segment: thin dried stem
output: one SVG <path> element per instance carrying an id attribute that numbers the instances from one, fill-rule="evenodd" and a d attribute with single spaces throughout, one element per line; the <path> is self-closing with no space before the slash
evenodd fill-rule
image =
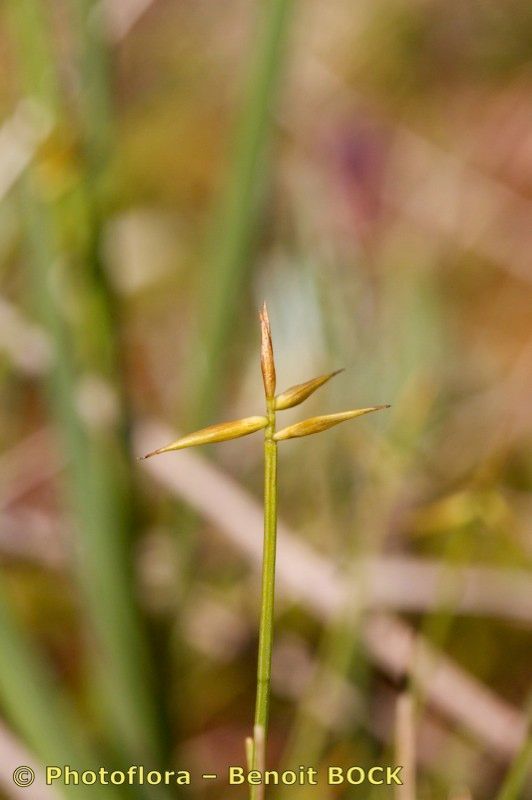
<path id="1" fill-rule="evenodd" d="M 402 766 L 402 785 L 397 785 L 395 795 L 397 800 L 415 800 L 416 796 L 416 746 L 415 723 L 415 709 L 412 696 L 408 693 L 402 693 L 398 699 L 396 709 L 395 734 L 395 764 Z"/>

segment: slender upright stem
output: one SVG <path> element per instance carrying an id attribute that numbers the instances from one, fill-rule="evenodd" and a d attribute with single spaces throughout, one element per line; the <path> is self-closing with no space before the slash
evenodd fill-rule
<path id="1" fill-rule="evenodd" d="M 264 534 L 261 607 L 257 675 L 257 689 L 254 726 L 253 769 L 264 769 L 270 697 L 271 668 L 272 656 L 276 550 L 277 508 L 277 445 L 273 438 L 275 430 L 275 413 L 273 401 L 269 401 L 267 411 L 268 425 L 265 429 L 264 451 L 265 457 L 264 492 Z M 263 796 L 263 786 L 251 786 L 251 800 L 256 800 Z"/>

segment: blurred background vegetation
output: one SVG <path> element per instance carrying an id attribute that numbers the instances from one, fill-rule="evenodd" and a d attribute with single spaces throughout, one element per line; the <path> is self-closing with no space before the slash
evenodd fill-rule
<path id="1" fill-rule="evenodd" d="M 284 444 L 279 455 L 281 532 L 271 763 L 280 766 L 403 763 L 410 780 L 395 793 L 398 799 L 531 798 L 529 716 L 532 657 L 531 434 L 532 6 L 525 0 L 427 0 L 212 2 L 202 0 L 5 0 L 0 15 L 0 329 L 1 403 L 0 796 L 59 797 L 38 780 L 32 789 L 15 790 L 10 775 L 17 764 L 68 763 L 77 768 L 139 764 L 224 773 L 225 765 L 241 763 L 254 701 L 261 534 L 262 448 L 258 437 L 138 464 L 135 456 L 203 424 L 262 412 L 256 310 L 264 298 L 270 306 L 280 388 L 341 366 L 347 370 L 310 402 L 304 416 L 388 401 L 394 408 L 318 437 Z M 205 785 L 199 779 L 185 791 L 96 787 L 64 790 L 79 797 L 220 798 L 228 795 L 223 781 Z M 393 788 L 321 787 L 270 791 L 270 797 L 389 797 Z"/>

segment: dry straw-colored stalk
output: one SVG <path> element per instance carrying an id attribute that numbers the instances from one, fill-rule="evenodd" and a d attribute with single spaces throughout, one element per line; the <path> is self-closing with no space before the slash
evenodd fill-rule
<path id="1" fill-rule="evenodd" d="M 189 447 L 229 440 L 264 429 L 264 527 L 261 604 L 257 673 L 257 688 L 253 736 L 246 739 L 246 759 L 248 768 L 261 770 L 265 769 L 270 696 L 274 606 L 277 517 L 277 446 L 279 441 L 318 433 L 347 420 L 389 407 L 385 405 L 374 406 L 314 417 L 276 431 L 276 412 L 293 407 L 301 403 L 342 370 L 335 371 L 296 385 L 276 396 L 276 372 L 269 317 L 265 303 L 259 313 L 261 329 L 261 365 L 266 405 L 266 415 L 249 417 L 204 428 L 147 454 L 144 458 Z M 251 785 L 250 790 L 251 800 L 261 800 L 264 796 L 264 785 Z"/>
<path id="2" fill-rule="evenodd" d="M 414 699 L 411 693 L 404 692 L 398 697 L 396 705 L 395 732 L 395 764 L 402 766 L 402 784 L 395 787 L 395 800 L 415 800 L 416 796 L 416 712 Z"/>

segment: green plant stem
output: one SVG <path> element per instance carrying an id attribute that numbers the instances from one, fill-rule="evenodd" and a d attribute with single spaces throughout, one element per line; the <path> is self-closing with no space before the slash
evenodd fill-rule
<path id="1" fill-rule="evenodd" d="M 257 689 L 254 728 L 253 769 L 264 768 L 270 699 L 271 668 L 273 640 L 275 580 L 277 518 L 277 445 L 273 438 L 275 430 L 275 413 L 273 402 L 269 402 L 267 412 L 269 423 L 265 430 L 264 452 L 265 460 L 264 487 L 264 531 L 261 608 L 259 638 L 257 677 Z M 251 786 L 251 800 L 260 797 L 260 786 Z"/>

